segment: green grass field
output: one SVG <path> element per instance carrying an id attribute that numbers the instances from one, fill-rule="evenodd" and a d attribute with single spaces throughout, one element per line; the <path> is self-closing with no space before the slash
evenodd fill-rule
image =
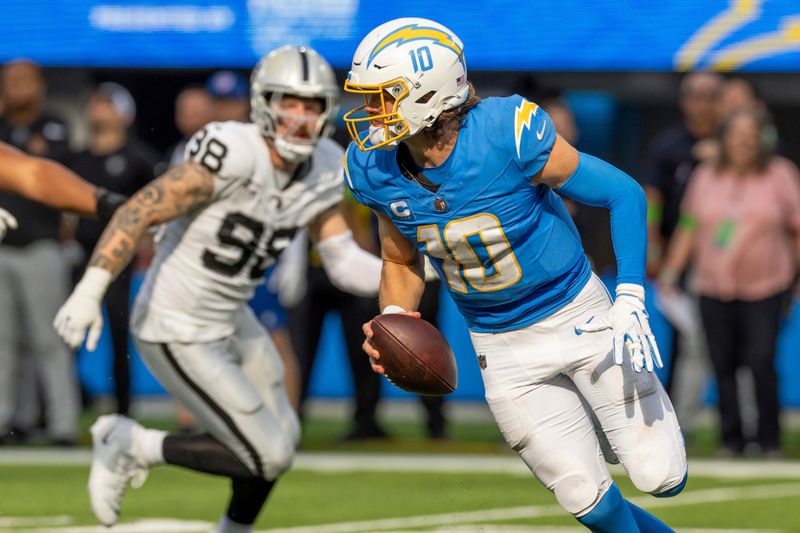
<path id="1" fill-rule="evenodd" d="M 513 473 L 475 473 L 386 471 L 324 472 L 300 467 L 290 472 L 280 482 L 258 524 L 258 529 L 313 533 L 388 531 L 546 531 L 550 525 L 574 528 L 575 523 L 556 507 L 551 495 L 529 477 Z M 718 531 L 800 531 L 800 481 L 789 479 L 717 479 L 695 475 L 683 495 L 670 501 L 637 496 L 637 500 L 680 531 L 711 529 Z M 7 466 L 0 467 L 0 531 L 27 532 L 82 532 L 103 531 L 98 527 L 77 527 L 94 525 L 85 489 L 87 466 Z M 223 511 L 228 486 L 223 480 L 171 468 L 154 469 L 144 487 L 126 494 L 120 531 L 143 533 L 178 531 L 206 531 Z M 628 496 L 637 494 L 624 479 L 621 487 Z M 153 520 L 166 518 L 182 520 L 158 526 Z M 190 521 L 208 522 L 194 525 Z"/>
<path id="2" fill-rule="evenodd" d="M 453 429 L 453 440 L 442 443 L 423 440 L 418 423 L 399 422 L 389 425 L 393 440 L 362 443 L 339 443 L 336 439 L 347 427 L 338 421 L 314 421 L 307 425 L 301 453 L 295 467 L 280 481 L 257 525 L 259 531 L 295 533 L 401 532 L 508 533 L 583 531 L 576 522 L 561 511 L 551 494 L 540 486 L 519 461 L 500 441 L 492 424 L 458 423 Z M 154 468 L 143 489 L 127 491 L 120 524 L 110 531 L 97 525 L 90 511 L 85 487 L 88 470 L 88 449 L 69 454 L 45 449 L 23 451 L 0 448 L 0 533 L 91 533 L 105 531 L 125 533 L 183 533 L 208 531 L 224 510 L 228 491 L 227 481 L 170 467 Z M 637 493 L 622 474 L 616 477 L 625 495 L 669 522 L 677 531 L 694 533 L 729 532 L 800 532 L 800 462 L 786 461 L 781 463 L 746 460 L 735 463 L 695 459 L 689 470 L 693 470 L 687 490 L 677 498 L 661 500 Z M 695 438 L 701 450 L 714 448 L 710 431 Z"/>

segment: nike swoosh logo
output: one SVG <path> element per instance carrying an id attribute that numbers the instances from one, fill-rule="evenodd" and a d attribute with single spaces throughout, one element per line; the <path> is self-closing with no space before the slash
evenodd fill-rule
<path id="1" fill-rule="evenodd" d="M 584 330 L 580 329 L 576 326 L 574 326 L 574 331 L 577 336 L 579 336 L 583 334 L 584 332 Z M 584 323 L 590 323 L 595 317 L 596 316 L 593 316 Z"/>
<path id="2" fill-rule="evenodd" d="M 379 70 L 385 68 L 386 66 L 375 64 L 374 63 L 374 68 Z"/>
<path id="3" fill-rule="evenodd" d="M 105 433 L 101 439 L 101 443 L 104 445 L 108 444 L 109 439 L 112 433 L 113 433 L 113 429 L 110 429 Z"/>
<path id="4" fill-rule="evenodd" d="M 545 128 L 546 130 L 546 122 L 543 122 L 541 129 L 542 130 L 537 131 L 536 134 L 537 139 L 540 141 L 543 139 Z"/>

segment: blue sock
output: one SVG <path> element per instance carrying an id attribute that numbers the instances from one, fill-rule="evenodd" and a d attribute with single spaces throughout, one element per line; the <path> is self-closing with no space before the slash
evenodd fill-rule
<path id="1" fill-rule="evenodd" d="M 640 531 L 643 533 L 674 533 L 674 530 L 656 517 L 643 509 L 626 500 L 625 502 L 630 510 Z"/>
<path id="2" fill-rule="evenodd" d="M 609 489 L 594 508 L 587 514 L 576 519 L 594 533 L 640 533 L 640 529 L 629 506 L 622 496 L 616 484 L 612 483 Z"/>

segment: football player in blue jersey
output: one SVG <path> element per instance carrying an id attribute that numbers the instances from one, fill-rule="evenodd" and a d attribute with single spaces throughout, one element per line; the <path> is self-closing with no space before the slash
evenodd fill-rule
<path id="1" fill-rule="evenodd" d="M 519 96 L 479 99 L 468 80 L 462 43 L 452 31 L 430 19 L 404 18 L 385 23 L 366 35 L 355 53 L 344 90 L 364 95 L 364 105 L 344 115 L 353 140 L 345 155 L 345 179 L 356 198 L 379 214 L 383 262 L 380 299 L 382 311 L 414 314 L 424 287 L 421 253 L 428 255 L 466 320 L 480 365 L 488 404 L 505 439 L 564 508 L 592 531 L 621 533 L 673 531 L 657 518 L 623 499 L 608 470 L 592 418 L 599 422 L 598 434 L 610 442 L 609 459 L 619 458 L 636 488 L 660 497 L 677 495 L 687 482 L 687 466 L 682 435 L 672 405 L 652 368 L 662 365 L 645 309 L 646 202 L 643 191 L 631 177 L 607 163 L 576 150 L 557 134 L 548 115 L 534 103 Z M 613 241 L 618 267 L 616 297 L 613 301 L 591 269 L 561 196 L 610 210 Z M 368 322 L 364 347 L 376 372 L 382 372 L 379 353 L 369 344 L 372 331 Z"/>

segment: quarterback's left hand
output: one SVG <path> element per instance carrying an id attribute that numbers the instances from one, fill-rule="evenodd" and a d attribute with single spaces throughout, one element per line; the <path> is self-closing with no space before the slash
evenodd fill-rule
<path id="1" fill-rule="evenodd" d="M 641 372 L 642 368 L 653 373 L 654 367 L 663 368 L 663 363 L 654 336 L 649 325 L 648 315 L 645 309 L 644 300 L 644 287 L 634 284 L 619 284 L 616 291 L 617 296 L 610 312 L 606 317 L 595 320 L 591 319 L 575 329 L 584 332 L 596 332 L 611 328 L 613 332 L 613 351 L 615 363 L 622 365 L 625 351 L 629 354 L 631 365 L 634 371 Z"/>
<path id="2" fill-rule="evenodd" d="M 13 229 L 17 228 L 17 220 L 7 211 L 1 208 L 0 209 L 0 240 L 1 242 L 6 233 L 7 229 Z"/>

